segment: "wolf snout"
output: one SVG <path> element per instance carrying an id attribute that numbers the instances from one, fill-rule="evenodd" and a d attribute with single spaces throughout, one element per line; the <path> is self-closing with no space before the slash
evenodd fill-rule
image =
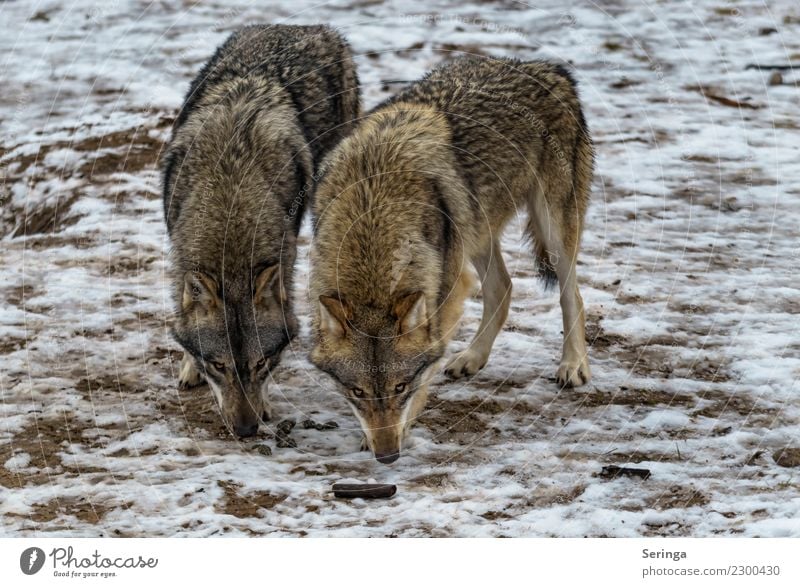
<path id="1" fill-rule="evenodd" d="M 376 460 L 383 464 L 389 465 L 397 461 L 400 456 L 400 451 L 398 450 L 394 452 L 383 453 L 381 452 L 376 452 L 375 455 Z"/>

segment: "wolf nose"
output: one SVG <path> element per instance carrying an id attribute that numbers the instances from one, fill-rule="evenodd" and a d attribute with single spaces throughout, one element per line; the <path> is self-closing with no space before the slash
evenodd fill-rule
<path id="1" fill-rule="evenodd" d="M 237 425 L 234 427 L 236 435 L 243 438 L 250 437 L 256 435 L 258 428 L 258 424 L 257 422 L 253 424 Z"/>
<path id="2" fill-rule="evenodd" d="M 391 453 L 376 453 L 375 458 L 380 462 L 387 465 L 391 464 L 398 460 L 400 455 L 399 451 Z"/>

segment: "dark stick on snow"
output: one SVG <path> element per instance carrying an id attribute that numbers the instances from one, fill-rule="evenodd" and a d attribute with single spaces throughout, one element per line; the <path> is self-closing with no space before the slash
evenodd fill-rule
<path id="1" fill-rule="evenodd" d="M 768 70 L 791 70 L 796 68 L 800 70 L 800 64 L 786 64 L 788 65 L 773 64 L 769 65 L 765 64 L 755 64 L 751 63 L 746 65 L 745 69 L 747 70 L 751 69 Z"/>
<path id="2" fill-rule="evenodd" d="M 652 473 L 647 469 L 622 467 L 611 465 L 609 466 L 603 466 L 600 475 L 602 478 L 613 479 L 623 476 L 629 476 L 638 477 L 642 479 L 648 479 Z"/>
<path id="3" fill-rule="evenodd" d="M 386 484 L 334 484 L 333 487 L 334 496 L 338 498 L 345 499 L 363 498 L 367 499 L 390 498 L 396 494 L 396 485 Z"/>

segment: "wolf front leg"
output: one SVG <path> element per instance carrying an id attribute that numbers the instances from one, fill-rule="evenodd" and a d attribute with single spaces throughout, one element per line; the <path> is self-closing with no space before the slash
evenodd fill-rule
<path id="1" fill-rule="evenodd" d="M 468 348 L 454 356 L 446 365 L 445 372 L 449 377 L 458 378 L 464 376 L 472 376 L 485 366 L 496 338 L 505 323 L 509 312 L 512 284 L 503 260 L 499 242 L 495 239 L 487 250 L 474 259 L 473 263 L 481 281 L 483 301 L 483 309 L 481 322 L 478 331 Z"/>

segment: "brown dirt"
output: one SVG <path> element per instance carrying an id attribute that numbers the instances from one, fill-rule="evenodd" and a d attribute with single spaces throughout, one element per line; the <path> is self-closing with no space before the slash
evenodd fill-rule
<path id="1" fill-rule="evenodd" d="M 539 509 L 571 503 L 583 494 L 586 489 L 586 485 L 580 484 L 568 490 L 554 490 L 547 488 L 538 487 L 532 494 L 527 497 L 525 504 L 528 508 L 534 508 Z"/>
<path id="2" fill-rule="evenodd" d="M 707 400 L 713 403 L 697 410 L 692 413 L 693 417 L 697 415 L 712 418 L 719 418 L 724 414 L 730 414 L 734 413 L 743 416 L 750 416 L 754 415 L 763 416 L 778 416 L 778 410 L 774 408 L 770 408 L 759 404 L 748 397 L 733 394 L 717 390 L 711 390 L 698 393 L 698 397 L 702 400 Z"/>
<path id="3" fill-rule="evenodd" d="M 633 389 L 623 386 L 615 391 L 602 391 L 597 389 L 581 395 L 581 405 L 585 407 L 599 407 L 613 405 L 640 406 L 654 406 L 658 405 L 679 406 L 693 406 L 695 402 L 692 397 L 685 395 L 680 395 L 656 389 Z"/>
<path id="4" fill-rule="evenodd" d="M 156 163 L 159 155 L 165 146 L 163 142 L 149 136 L 149 129 L 141 128 L 131 128 L 96 137 L 90 137 L 77 141 L 58 141 L 41 146 L 36 153 L 30 153 L 2 161 L 4 167 L 19 166 L 14 170 L 15 176 L 20 176 L 32 165 L 41 163 L 49 152 L 61 149 L 71 149 L 81 152 L 93 153 L 109 149 L 120 149 L 119 153 L 108 153 L 84 164 L 79 171 L 89 177 L 117 172 L 136 172 Z M 161 116 L 157 128 L 162 128 L 172 124 L 172 117 Z"/>
<path id="5" fill-rule="evenodd" d="M 23 307 L 25 301 L 37 295 L 37 290 L 33 285 L 25 284 L 8 288 L 6 289 L 5 298 L 9 303 L 19 307 Z"/>
<path id="6" fill-rule="evenodd" d="M 287 496 L 274 495 L 268 492 L 254 492 L 243 495 L 239 492 L 242 486 L 232 482 L 224 481 L 218 481 L 218 485 L 224 490 L 224 497 L 221 503 L 217 502 L 214 509 L 219 513 L 228 514 L 240 518 L 259 517 L 261 509 L 272 509 L 277 505 L 286 500 Z"/>
<path id="7" fill-rule="evenodd" d="M 512 519 L 513 516 L 503 511 L 496 511 L 492 510 L 480 515 L 485 519 L 491 521 L 503 520 Z"/>
<path id="8" fill-rule="evenodd" d="M 450 480 L 449 474 L 445 473 L 432 473 L 415 477 L 408 480 L 408 483 L 429 488 L 441 488 L 451 483 Z"/>
<path id="9" fill-rule="evenodd" d="M 686 508 L 698 506 L 704 506 L 709 503 L 710 498 L 691 487 L 675 485 L 669 488 L 667 492 L 660 493 L 652 496 L 646 500 L 647 507 L 659 510 L 665 510 L 677 508 Z"/>
<path id="10" fill-rule="evenodd" d="M 586 323 L 585 338 L 588 345 L 594 349 L 607 349 L 612 346 L 624 344 L 625 338 L 619 335 L 611 334 L 606 333 L 600 323 L 603 317 L 589 314 L 587 317 Z"/>
<path id="11" fill-rule="evenodd" d="M 792 468 L 795 467 L 800 467 L 800 448 L 790 447 L 786 447 L 773 452 L 773 458 L 778 465 L 782 467 Z"/>
<path id="12" fill-rule="evenodd" d="M 28 341 L 22 338 L 8 336 L 10 337 L 4 337 L 0 342 L 0 355 L 2 355 L 17 351 L 25 347 Z"/>
<path id="13" fill-rule="evenodd" d="M 495 399 L 476 399 L 454 401 L 446 400 L 440 400 L 435 397 L 431 397 L 426 410 L 419 419 L 421 425 L 429 428 L 439 442 L 455 442 L 463 444 L 475 439 L 476 436 L 484 434 L 491 430 L 492 420 L 508 414 L 525 415 L 530 414 L 530 408 L 522 402 L 502 402 Z"/>
<path id="14" fill-rule="evenodd" d="M 65 412 L 63 418 L 48 419 L 36 418 L 25 428 L 14 436 L 12 443 L 0 445 L 0 462 L 4 462 L 16 452 L 24 452 L 29 454 L 31 458 L 29 466 L 40 470 L 36 473 L 32 474 L 17 475 L 0 466 L 0 484 L 9 488 L 20 487 L 30 483 L 38 485 L 50 482 L 50 476 L 42 470 L 52 466 L 54 473 L 63 471 L 62 460 L 57 454 L 66 447 L 67 443 L 74 442 L 79 438 L 85 426 L 76 421 L 73 415 Z"/>
<path id="15" fill-rule="evenodd" d="M 56 233 L 69 226 L 76 224 L 83 215 L 70 215 L 70 209 L 78 198 L 77 193 L 66 197 L 59 196 L 54 202 L 46 202 L 33 209 L 20 212 L 24 219 L 23 221 L 12 234 L 13 238 L 33 234 Z"/>
<path id="16" fill-rule="evenodd" d="M 71 498 L 54 499 L 42 504 L 35 504 L 27 518 L 37 523 L 47 523 L 63 516 L 73 516 L 83 523 L 98 524 L 108 512 L 120 508 L 128 508 L 132 505 L 132 501 L 121 505 L 110 505 L 106 503 L 91 502 L 85 497 Z"/>

